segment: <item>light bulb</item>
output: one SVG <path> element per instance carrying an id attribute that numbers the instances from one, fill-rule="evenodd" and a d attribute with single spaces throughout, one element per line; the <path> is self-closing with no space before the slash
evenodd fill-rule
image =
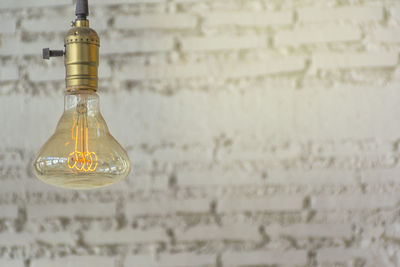
<path id="1" fill-rule="evenodd" d="M 125 151 L 109 132 L 107 125 L 100 112 L 99 107 L 99 98 L 97 94 L 92 91 L 83 90 L 75 92 L 65 92 L 65 98 L 64 113 L 59 121 L 54 134 L 50 138 L 44 145 L 36 157 L 34 163 L 34 170 L 37 177 L 46 183 L 57 186 L 75 189 L 86 189 L 106 186 L 117 182 L 123 179 L 129 174 L 130 168 L 130 164 L 129 159 Z"/>
<path id="2" fill-rule="evenodd" d="M 98 73 L 100 40 L 98 35 L 93 29 L 89 28 L 89 22 L 86 17 L 89 13 L 87 0 L 77 0 L 75 13 L 77 17 L 71 28 L 64 37 L 64 44 L 65 50 L 51 50 L 47 48 L 43 49 L 43 59 L 59 56 L 64 56 L 66 71 L 66 86 L 64 112 L 56 128 L 55 132 L 43 146 L 34 160 L 34 171 L 37 177 L 47 184 L 74 189 L 90 189 L 110 185 L 124 179 L 130 172 L 130 163 L 126 152 L 109 132 L 108 128 L 99 110 L 99 98 L 96 93 L 98 85 Z"/>

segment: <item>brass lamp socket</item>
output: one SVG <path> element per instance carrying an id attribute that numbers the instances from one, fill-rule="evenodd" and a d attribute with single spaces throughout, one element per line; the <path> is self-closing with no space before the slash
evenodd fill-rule
<path id="1" fill-rule="evenodd" d="M 99 50 L 100 42 L 98 34 L 93 29 L 89 28 L 89 21 L 85 19 L 83 20 L 77 20 L 72 24 L 73 26 L 67 33 L 64 39 L 65 51 L 66 82 L 66 91 L 89 90 L 96 91 L 98 87 Z"/>

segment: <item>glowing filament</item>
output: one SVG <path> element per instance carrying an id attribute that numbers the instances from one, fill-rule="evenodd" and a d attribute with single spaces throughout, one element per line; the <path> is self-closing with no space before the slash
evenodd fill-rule
<path id="1" fill-rule="evenodd" d="M 84 125 L 83 120 L 80 127 L 79 125 L 76 125 L 74 118 L 74 125 L 72 129 L 72 138 L 75 142 L 74 151 L 69 154 L 68 161 L 68 165 L 70 169 L 75 169 L 79 171 L 86 172 L 91 172 L 97 169 L 97 156 L 95 152 L 90 152 L 88 144 L 88 127 Z"/>

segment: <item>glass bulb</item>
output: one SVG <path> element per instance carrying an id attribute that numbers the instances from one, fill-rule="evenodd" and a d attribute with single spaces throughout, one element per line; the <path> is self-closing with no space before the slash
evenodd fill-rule
<path id="1" fill-rule="evenodd" d="M 54 134 L 50 138 L 43 146 L 34 160 L 34 170 L 37 177 L 47 184 L 74 189 L 87 189 L 106 186 L 117 182 L 125 178 L 128 174 L 130 170 L 130 164 L 129 159 L 125 151 L 109 132 L 107 125 L 100 112 L 99 107 L 99 97 L 95 92 L 89 91 L 78 91 L 76 92 L 65 92 L 65 99 L 64 113 L 59 121 Z"/>

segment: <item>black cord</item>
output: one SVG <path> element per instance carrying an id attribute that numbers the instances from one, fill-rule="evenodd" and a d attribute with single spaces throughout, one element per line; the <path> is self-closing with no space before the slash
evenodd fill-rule
<path id="1" fill-rule="evenodd" d="M 77 0 L 75 12 L 76 17 L 77 15 L 77 20 L 86 20 L 86 19 L 89 14 L 88 4 L 88 0 Z"/>

